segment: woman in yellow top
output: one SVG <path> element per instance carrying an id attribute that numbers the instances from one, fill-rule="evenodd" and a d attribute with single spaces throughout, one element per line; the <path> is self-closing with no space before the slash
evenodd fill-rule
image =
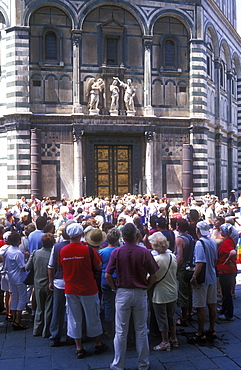
<path id="1" fill-rule="evenodd" d="M 176 336 L 176 326 L 174 317 L 175 315 L 176 303 L 178 295 L 178 288 L 176 276 L 177 270 L 177 264 L 175 255 L 168 249 L 169 244 L 165 236 L 158 233 L 158 235 L 154 235 L 152 239 L 152 248 L 159 253 L 154 257 L 159 267 L 157 274 L 156 286 L 154 288 L 152 300 L 156 318 L 162 337 L 162 342 L 152 349 L 156 351 L 171 351 L 171 345 L 174 347 L 178 347 L 178 342 Z M 170 338 L 169 340 L 168 333 L 170 329 Z"/>

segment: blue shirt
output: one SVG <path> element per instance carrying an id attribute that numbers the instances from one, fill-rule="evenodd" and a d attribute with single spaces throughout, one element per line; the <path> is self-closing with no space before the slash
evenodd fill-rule
<path id="1" fill-rule="evenodd" d="M 113 250 L 114 250 L 119 247 L 116 246 L 114 247 L 107 247 L 99 250 L 99 254 L 101 255 L 102 261 L 102 273 L 101 278 L 102 282 L 104 282 L 106 281 L 105 276 L 105 270 L 107 266 L 110 256 Z M 115 280 L 116 276 L 116 271 L 115 271 L 112 276 Z"/>
<path id="2" fill-rule="evenodd" d="M 42 237 L 44 234 L 45 233 L 41 230 L 34 230 L 36 231 L 31 232 L 28 238 L 29 244 L 28 242 L 28 246 L 29 248 L 30 254 L 35 250 L 41 249 L 42 247 Z"/>
<path id="3" fill-rule="evenodd" d="M 217 258 L 217 246 L 216 242 L 212 239 L 207 237 L 203 237 L 199 238 L 205 243 L 205 252 L 202 243 L 198 240 L 196 243 L 194 253 L 195 263 L 200 262 L 206 263 L 206 269 L 205 282 L 201 285 L 207 285 L 216 283 L 216 272 L 215 265 Z"/>

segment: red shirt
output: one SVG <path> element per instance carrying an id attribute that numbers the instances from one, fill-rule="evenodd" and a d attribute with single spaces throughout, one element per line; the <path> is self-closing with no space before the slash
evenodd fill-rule
<path id="1" fill-rule="evenodd" d="M 2 239 L 0 239 L 0 248 L 4 245 L 6 244 L 4 240 Z"/>
<path id="2" fill-rule="evenodd" d="M 86 296 L 93 295 L 98 293 L 98 288 L 96 282 L 94 278 L 94 273 L 92 267 L 92 263 L 89 248 L 82 243 L 70 243 L 61 249 L 60 254 L 60 263 L 63 269 L 63 277 L 65 281 L 65 293 L 69 294 Z M 93 252 L 94 256 L 93 260 L 93 264 L 96 268 L 101 261 L 101 258 L 97 251 L 93 247 Z"/>
<path id="3" fill-rule="evenodd" d="M 237 273 L 236 258 L 234 258 L 230 260 L 230 264 L 224 264 L 224 263 L 228 257 L 230 252 L 231 251 L 235 249 L 235 244 L 232 238 L 230 237 L 229 237 L 225 239 L 220 244 L 217 251 L 218 253 L 217 270 L 218 274 L 229 273 Z"/>

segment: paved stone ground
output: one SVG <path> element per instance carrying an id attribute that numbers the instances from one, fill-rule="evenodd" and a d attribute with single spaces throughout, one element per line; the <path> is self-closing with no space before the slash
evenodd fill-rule
<path id="1" fill-rule="evenodd" d="M 113 356 L 113 347 L 111 341 L 103 336 L 103 341 L 109 346 L 109 350 L 101 355 L 94 355 L 94 343 L 88 340 L 84 345 L 89 354 L 87 358 L 78 361 L 75 355 L 75 347 L 70 345 L 53 348 L 49 347 L 49 340 L 44 338 L 32 336 L 32 325 L 29 315 L 23 317 L 26 323 L 29 327 L 28 330 L 21 332 L 16 332 L 12 330 L 11 323 L 7 323 L 4 316 L 0 316 L 0 369 L 13 370 L 65 370 L 69 369 L 74 370 L 108 370 Z M 184 370 L 212 370 L 219 369 L 232 370 L 241 369 L 241 271 L 239 271 L 236 289 L 237 299 L 234 300 L 235 310 L 235 320 L 232 322 L 222 322 L 217 319 L 216 329 L 218 337 L 213 343 L 208 343 L 202 346 L 196 345 L 191 345 L 187 343 L 187 336 L 195 333 L 197 326 L 196 315 L 188 328 L 178 329 L 178 334 L 179 348 L 175 348 L 168 352 L 150 352 L 150 370 Z M 126 360 L 126 368 L 129 370 L 137 369 L 136 360 L 136 353 L 134 348 L 127 349 Z M 161 341 L 160 338 L 150 338 L 150 349 Z"/>

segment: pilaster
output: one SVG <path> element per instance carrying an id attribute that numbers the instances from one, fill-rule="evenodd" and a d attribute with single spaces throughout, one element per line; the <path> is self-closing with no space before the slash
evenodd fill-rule
<path id="1" fill-rule="evenodd" d="M 204 195 L 209 191 L 208 186 L 208 130 L 206 127 L 204 122 L 197 120 L 199 121 L 194 121 L 192 126 L 190 135 L 192 136 L 193 152 L 193 192 L 196 197 Z"/>
<path id="2" fill-rule="evenodd" d="M 151 96 L 152 98 L 151 79 L 151 70 L 152 72 L 151 64 L 152 44 L 152 36 L 145 36 L 143 37 L 144 43 L 144 115 L 147 116 L 154 116 L 154 111 L 152 107 L 152 101 Z"/>
<path id="3" fill-rule="evenodd" d="M 215 58 L 214 63 L 214 72 L 215 90 L 215 117 L 216 125 L 219 126 L 220 124 L 220 72 L 221 62 L 220 58 Z"/>
<path id="4" fill-rule="evenodd" d="M 207 100 L 206 75 L 206 46 L 203 40 L 195 39 L 191 39 L 190 42 L 190 114 L 191 118 L 206 118 Z"/>
<path id="5" fill-rule="evenodd" d="M 7 38 L 6 47 L 6 70 L 5 68 L 6 74 L 6 114 L 29 113 L 29 27 L 25 27 L 15 26 L 17 27 L 8 28 L 6 31 L 6 40 Z"/>
<path id="6" fill-rule="evenodd" d="M 31 188 L 31 173 L 30 156 L 31 152 L 30 127 L 30 122 L 29 117 L 21 115 L 15 115 L 13 116 L 8 116 L 5 122 L 5 126 L 7 134 L 7 185 L 8 199 L 9 205 L 14 205 L 17 200 L 23 195 L 30 198 Z"/>
<path id="7" fill-rule="evenodd" d="M 75 30 L 72 33 L 73 56 L 73 113 L 83 114 L 82 111 L 82 107 L 80 103 L 80 46 L 82 34 L 81 31 Z"/>

